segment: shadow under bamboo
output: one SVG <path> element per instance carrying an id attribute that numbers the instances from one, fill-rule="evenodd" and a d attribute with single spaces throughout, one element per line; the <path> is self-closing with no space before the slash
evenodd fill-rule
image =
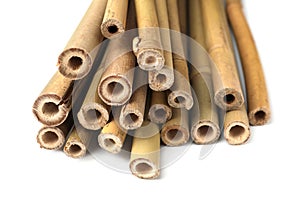
<path id="1" fill-rule="evenodd" d="M 240 0 L 227 0 L 227 13 L 235 36 L 241 59 L 243 68 L 247 91 L 247 96 L 248 112 L 249 120 L 251 125 L 264 125 L 269 121 L 271 117 L 271 113 L 266 83 L 262 66 L 256 46 L 251 31 L 244 14 L 242 8 L 242 4 Z"/>
<path id="2" fill-rule="evenodd" d="M 162 92 L 152 91 L 151 98 L 151 103 L 148 114 L 148 118 L 149 118 L 151 122 L 158 124 L 162 124 L 171 119 L 172 115 L 172 110 L 169 106 L 167 102 L 167 97 L 165 92 Z"/>
<path id="3" fill-rule="evenodd" d="M 98 46 L 102 41 L 103 37 L 99 29 L 99 25 L 101 24 L 104 14 L 106 6 L 107 0 L 93 0 L 90 6 L 76 29 L 67 44 L 63 52 L 59 55 L 58 60 L 58 65 L 60 73 L 66 77 L 72 79 L 80 79 L 87 75 L 91 69 L 94 60 L 94 56 L 90 52 Z M 89 39 L 82 39 L 87 38 Z"/>

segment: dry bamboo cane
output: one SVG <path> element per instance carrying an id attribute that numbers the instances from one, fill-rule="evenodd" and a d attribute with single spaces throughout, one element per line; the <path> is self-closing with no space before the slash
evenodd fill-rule
<path id="1" fill-rule="evenodd" d="M 177 0 L 178 4 L 178 11 L 179 15 L 180 27 L 181 33 L 186 34 L 187 34 L 187 29 L 188 31 L 187 24 L 188 17 L 187 15 L 187 11 L 188 5 L 187 0 Z"/>
<path id="2" fill-rule="evenodd" d="M 167 0 L 169 20 L 171 30 L 171 40 L 173 56 L 173 63 L 175 71 L 175 79 L 174 84 L 171 89 L 171 92 L 168 97 L 168 102 L 172 107 L 176 108 L 180 108 L 184 107 L 188 110 L 192 108 L 193 104 L 193 100 L 190 87 L 189 80 L 189 75 L 188 68 L 186 60 L 181 56 L 185 55 L 184 50 L 183 44 L 181 40 L 180 33 L 180 26 L 178 12 L 177 0 Z"/>
<path id="3" fill-rule="evenodd" d="M 151 105 L 148 113 L 148 117 L 153 123 L 162 124 L 171 119 L 172 115 L 172 110 L 169 106 L 167 102 L 167 97 L 165 92 L 160 92 L 152 91 L 151 100 Z"/>
<path id="4" fill-rule="evenodd" d="M 161 42 L 160 35 L 158 27 L 159 27 L 156 11 L 155 0 L 135 0 L 135 4 L 137 17 L 137 21 L 139 30 L 139 36 L 133 40 L 133 50 L 137 58 L 138 63 L 140 68 L 148 71 L 155 70 L 159 70 L 163 68 L 165 62 L 163 54 Z"/>
<path id="5" fill-rule="evenodd" d="M 218 140 L 220 136 L 219 120 L 218 115 L 218 111 L 213 99 L 213 89 L 211 77 L 211 69 L 208 56 L 205 50 L 206 49 L 202 18 L 201 13 L 200 0 L 189 0 L 189 21 L 194 23 L 189 27 L 189 31 L 190 35 L 203 49 L 196 49 L 194 45 L 191 45 L 190 54 L 191 59 L 192 63 L 198 67 L 196 68 L 192 67 L 191 70 L 190 76 L 192 88 L 194 89 L 197 100 L 197 104 L 195 104 L 191 112 L 192 121 L 191 126 L 191 135 L 195 143 L 200 144 L 207 144 L 212 143 Z"/>
<path id="6" fill-rule="evenodd" d="M 67 44 L 63 52 L 59 55 L 58 60 L 59 71 L 68 78 L 73 79 L 80 79 L 87 75 L 91 69 L 94 58 L 95 57 L 89 53 L 94 49 L 100 44 L 103 39 L 103 37 L 99 29 L 99 25 L 101 24 L 104 14 L 107 0 L 93 0 L 91 4 L 83 18 Z"/>
<path id="7" fill-rule="evenodd" d="M 212 71 L 213 77 L 214 90 L 215 94 L 214 96 L 215 102 L 219 107 L 225 110 L 232 110 L 241 108 L 244 102 L 244 98 L 243 96 L 234 56 L 232 50 L 232 46 L 230 37 L 228 27 L 224 19 L 224 11 L 222 3 L 220 0 L 201 0 L 202 6 L 203 19 L 205 30 L 207 48 L 212 60 L 215 64 Z"/>
<path id="8" fill-rule="evenodd" d="M 149 81 L 149 86 L 152 90 L 159 91 L 164 91 L 170 89 L 174 82 L 173 60 L 171 50 L 171 41 L 170 37 L 168 13 L 166 0 L 155 0 L 156 6 L 159 23 L 161 39 L 163 47 L 164 53 L 165 63 L 164 67 L 160 70 L 154 70 L 149 72 L 149 78 L 148 83 Z"/>
<path id="9" fill-rule="evenodd" d="M 103 36 L 107 38 L 109 38 L 114 35 L 121 33 L 125 31 L 126 20 L 127 18 L 128 4 L 129 0 L 108 0 L 107 3 L 103 20 L 101 26 L 101 31 Z"/>
<path id="10" fill-rule="evenodd" d="M 37 136 L 37 141 L 41 148 L 47 149 L 50 150 L 57 150 L 63 147 L 64 144 L 67 136 L 72 129 L 74 125 L 73 117 L 70 114 L 69 116 L 61 125 L 54 127 L 45 126 L 40 129 Z"/>
<path id="11" fill-rule="evenodd" d="M 87 149 L 92 137 L 92 135 L 89 131 L 78 125 L 79 126 L 74 127 L 68 138 L 66 143 L 64 147 L 64 151 L 67 156 L 74 158 L 81 158 L 85 156 L 87 152 Z"/>
<path id="12" fill-rule="evenodd" d="M 252 125 L 264 125 L 270 120 L 271 116 L 270 106 L 268 98 L 268 94 L 264 74 L 257 49 L 249 26 L 243 12 L 242 8 L 242 4 L 240 0 L 227 0 L 227 11 L 229 18 L 237 43 L 238 48 L 239 50 L 243 68 L 247 91 L 248 114 L 250 123 Z"/>
<path id="13" fill-rule="evenodd" d="M 98 84 L 103 73 L 103 71 L 102 64 L 100 64 L 97 72 L 94 76 L 83 103 L 77 115 L 79 123 L 85 128 L 91 130 L 97 130 L 101 128 L 106 125 L 106 124 L 109 119 L 109 113 L 110 107 L 103 102 L 99 97 L 97 92 Z"/>
<path id="14" fill-rule="evenodd" d="M 147 83 L 145 83 L 145 80 L 147 80 L 147 73 L 137 68 L 135 74 L 135 78 L 134 87 L 137 88 L 130 99 L 128 103 L 122 106 L 120 113 L 119 119 L 119 123 L 122 128 L 126 130 L 133 130 L 139 128 L 142 124 L 144 120 L 145 106 L 146 106 L 147 90 L 148 90 Z"/>
<path id="15" fill-rule="evenodd" d="M 34 103 L 33 108 L 33 112 L 37 119 L 42 123 L 47 126 L 57 126 L 63 123 L 66 119 L 68 115 L 71 108 L 71 103 L 73 86 L 74 82 L 72 80 L 68 79 L 63 76 L 57 71 L 50 80 L 39 96 Z"/>
<path id="16" fill-rule="evenodd" d="M 114 119 L 106 125 L 103 128 L 100 133 L 98 137 L 98 142 L 100 146 L 101 147 L 107 151 L 113 153 L 118 153 L 122 150 L 121 149 L 123 146 L 126 136 L 126 131 L 122 130 L 116 119 Z"/>
<path id="17" fill-rule="evenodd" d="M 173 116 L 172 114 L 172 119 L 165 123 L 162 128 L 161 133 L 161 138 L 164 143 L 169 146 L 177 146 L 182 145 L 188 142 L 190 133 L 189 132 L 189 125 L 188 112 L 184 109 L 179 109 L 173 108 L 172 110 Z"/>
<path id="18" fill-rule="evenodd" d="M 135 133 L 132 145 L 130 163 L 130 169 L 133 175 L 143 179 L 153 179 L 158 177 L 160 173 L 160 133 L 159 128 L 156 124 L 146 121 L 141 128 L 137 129 Z"/>

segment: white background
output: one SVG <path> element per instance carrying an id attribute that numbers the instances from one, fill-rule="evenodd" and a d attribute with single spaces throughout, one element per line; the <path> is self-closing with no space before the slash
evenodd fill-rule
<path id="1" fill-rule="evenodd" d="M 83 199 L 87 198 L 96 199 L 130 199 L 218 199 L 251 199 L 264 198 L 299 199 L 300 162 L 299 149 L 300 137 L 299 126 L 299 61 L 300 53 L 299 49 L 300 41 L 299 21 L 300 17 L 299 2 L 294 0 L 279 1 L 263 0 L 244 0 L 245 11 L 259 50 L 264 68 L 269 89 L 273 115 L 271 124 L 263 127 L 252 128 L 253 137 L 248 144 L 241 146 L 230 146 L 224 141 L 219 142 L 209 156 L 203 160 L 199 160 L 201 147 L 193 145 L 179 161 L 162 171 L 160 179 L 148 181 L 139 179 L 131 175 L 117 172 L 98 163 L 90 156 L 81 160 L 74 160 L 65 156 L 62 152 L 53 152 L 40 149 L 35 138 L 40 125 L 32 115 L 31 108 L 34 100 L 56 70 L 57 57 L 80 20 L 91 1 L 87 0 L 53 0 L 49 1 L 31 0 L 17 0 L 13 1 L 0 1 L 0 58 L 1 72 L 0 85 L 1 89 L 0 108 L 1 123 L 0 144 L 1 157 L 0 174 L 0 199 L 15 199 L 19 198 L 42 199 Z"/>

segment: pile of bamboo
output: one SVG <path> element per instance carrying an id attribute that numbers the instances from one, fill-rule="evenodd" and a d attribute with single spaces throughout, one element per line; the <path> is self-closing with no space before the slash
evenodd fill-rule
<path id="1" fill-rule="evenodd" d="M 133 174 L 141 178 L 155 178 L 159 176 L 160 168 L 160 143 L 169 146 L 185 145 L 191 138 L 196 144 L 210 144 L 218 141 L 222 131 L 227 142 L 234 145 L 243 144 L 250 138 L 250 125 L 264 125 L 270 120 L 270 109 L 263 71 L 251 33 L 244 16 L 240 0 L 227 0 L 226 4 L 220 0 L 93 0 L 88 10 L 64 49 L 58 58 L 58 69 L 34 103 L 32 112 L 43 125 L 37 136 L 37 141 L 42 148 L 53 150 L 62 149 L 69 157 L 78 158 L 85 156 L 93 134 L 98 133 L 98 143 L 101 148 L 112 153 L 117 153 L 121 151 L 126 137 L 132 137 L 128 134 L 133 132 L 133 140 L 129 165 Z M 236 63 L 236 56 L 240 56 L 243 73 L 240 73 Z M 236 53 L 232 41 L 236 40 L 239 53 Z M 231 37 L 227 17 L 235 36 Z M 242 79 L 245 79 L 246 91 L 242 90 Z M 245 100 L 243 92 L 248 95 Z"/>

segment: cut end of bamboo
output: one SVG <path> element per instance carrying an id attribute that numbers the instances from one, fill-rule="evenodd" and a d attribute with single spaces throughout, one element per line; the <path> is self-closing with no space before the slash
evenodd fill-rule
<path id="1" fill-rule="evenodd" d="M 163 128 L 161 132 L 161 138 L 164 143 L 169 146 L 179 146 L 184 144 L 188 142 L 189 138 L 189 131 L 184 128 L 180 126 L 175 125 L 173 126 L 168 126 Z"/>
<path id="2" fill-rule="evenodd" d="M 147 71 L 157 70 L 161 70 L 163 68 L 165 60 L 161 52 L 162 51 L 160 51 L 153 49 L 148 49 L 139 53 L 137 60 L 138 63 L 140 68 Z"/>
<path id="3" fill-rule="evenodd" d="M 210 144 L 215 142 L 219 139 L 220 135 L 220 131 L 218 125 L 217 125 L 212 122 L 206 121 L 208 122 L 201 122 L 192 127 L 191 133 L 192 135 L 193 141 L 197 144 Z"/>
<path id="4" fill-rule="evenodd" d="M 119 140 L 121 139 L 115 135 L 105 133 L 107 134 L 99 134 L 98 138 L 98 142 L 100 147 L 107 151 L 115 154 L 120 152 L 123 145 L 123 142 Z"/>
<path id="5" fill-rule="evenodd" d="M 215 103 L 222 109 L 227 111 L 240 109 L 244 102 L 244 98 L 241 92 L 235 90 L 235 89 L 230 88 L 226 88 L 216 93 L 215 98 Z"/>
<path id="6" fill-rule="evenodd" d="M 64 151 L 66 155 L 72 158 L 81 158 L 85 156 L 87 151 L 87 150 L 84 144 L 80 142 L 76 141 L 69 141 L 71 142 L 67 142 L 64 148 Z"/>
<path id="7" fill-rule="evenodd" d="M 258 108 L 249 112 L 249 121 L 251 125 L 256 126 L 264 125 L 268 123 L 270 121 L 271 115 L 270 109 L 266 108 Z"/>
<path id="8" fill-rule="evenodd" d="M 97 130 L 101 128 L 106 124 L 109 119 L 109 113 L 107 109 L 101 105 L 96 103 L 92 103 L 84 105 L 83 105 L 77 115 L 79 122 L 84 128 L 91 130 Z"/>
<path id="9" fill-rule="evenodd" d="M 191 95 L 187 92 L 183 91 L 173 91 L 169 94 L 168 99 L 168 101 L 169 105 L 175 108 L 184 108 L 188 110 L 190 110 L 193 106 L 193 99 Z"/>
<path id="10" fill-rule="evenodd" d="M 45 127 L 41 129 L 40 130 L 37 136 L 37 142 L 39 143 L 40 147 L 45 149 L 52 150 L 57 150 L 61 148 L 65 142 L 65 138 L 64 134 L 59 128 L 55 127 Z"/>
<path id="11" fill-rule="evenodd" d="M 147 179 L 154 179 L 158 177 L 160 173 L 160 171 L 154 163 L 147 159 L 143 158 L 133 160 L 130 164 L 130 169 L 133 175 L 137 176 L 138 178 Z"/>
<path id="12" fill-rule="evenodd" d="M 229 144 L 234 145 L 238 145 L 246 143 L 247 141 L 250 137 L 250 130 L 249 126 L 243 123 L 239 122 L 235 122 L 231 124 L 224 130 L 225 138 Z"/>
<path id="13" fill-rule="evenodd" d="M 115 106 L 119 106 L 124 104 L 130 99 L 132 92 L 131 84 L 128 80 L 127 78 L 120 76 L 111 76 L 102 81 L 99 85 L 98 89 L 98 93 L 101 98 L 106 104 Z"/>
<path id="14" fill-rule="evenodd" d="M 144 116 L 143 113 L 142 113 L 137 110 L 130 110 L 128 109 L 120 114 L 119 122 L 122 128 L 126 130 L 134 130 L 142 126 Z"/>
<path id="15" fill-rule="evenodd" d="M 149 114 L 148 116 L 150 120 L 151 121 L 158 124 L 162 124 L 169 120 L 172 116 L 172 112 L 171 108 L 165 105 L 159 104 L 155 104 L 157 105 L 152 105 L 150 109 L 149 110 Z"/>
<path id="16" fill-rule="evenodd" d="M 70 48 L 61 53 L 58 59 L 59 72 L 64 76 L 70 79 L 77 80 L 77 79 L 81 79 L 87 75 L 91 69 L 92 65 L 92 59 L 91 57 L 85 50 L 77 48 Z"/>
<path id="17" fill-rule="evenodd" d="M 165 67 L 158 71 L 150 71 L 149 74 L 149 86 L 152 90 L 157 91 L 164 91 L 170 89 L 174 83 L 174 71 L 170 69 Z"/>
<path id="18" fill-rule="evenodd" d="M 107 38 L 109 38 L 125 31 L 124 25 L 118 20 L 114 19 L 109 19 L 101 24 L 101 31 L 103 36 Z"/>
<path id="19" fill-rule="evenodd" d="M 65 104 L 61 104 L 61 98 L 56 95 L 46 94 L 48 95 L 42 95 L 38 97 L 33 106 L 33 112 L 36 117 L 39 121 L 45 125 L 50 126 L 55 126 L 59 125 L 65 121 L 68 115 L 68 109 Z"/>

